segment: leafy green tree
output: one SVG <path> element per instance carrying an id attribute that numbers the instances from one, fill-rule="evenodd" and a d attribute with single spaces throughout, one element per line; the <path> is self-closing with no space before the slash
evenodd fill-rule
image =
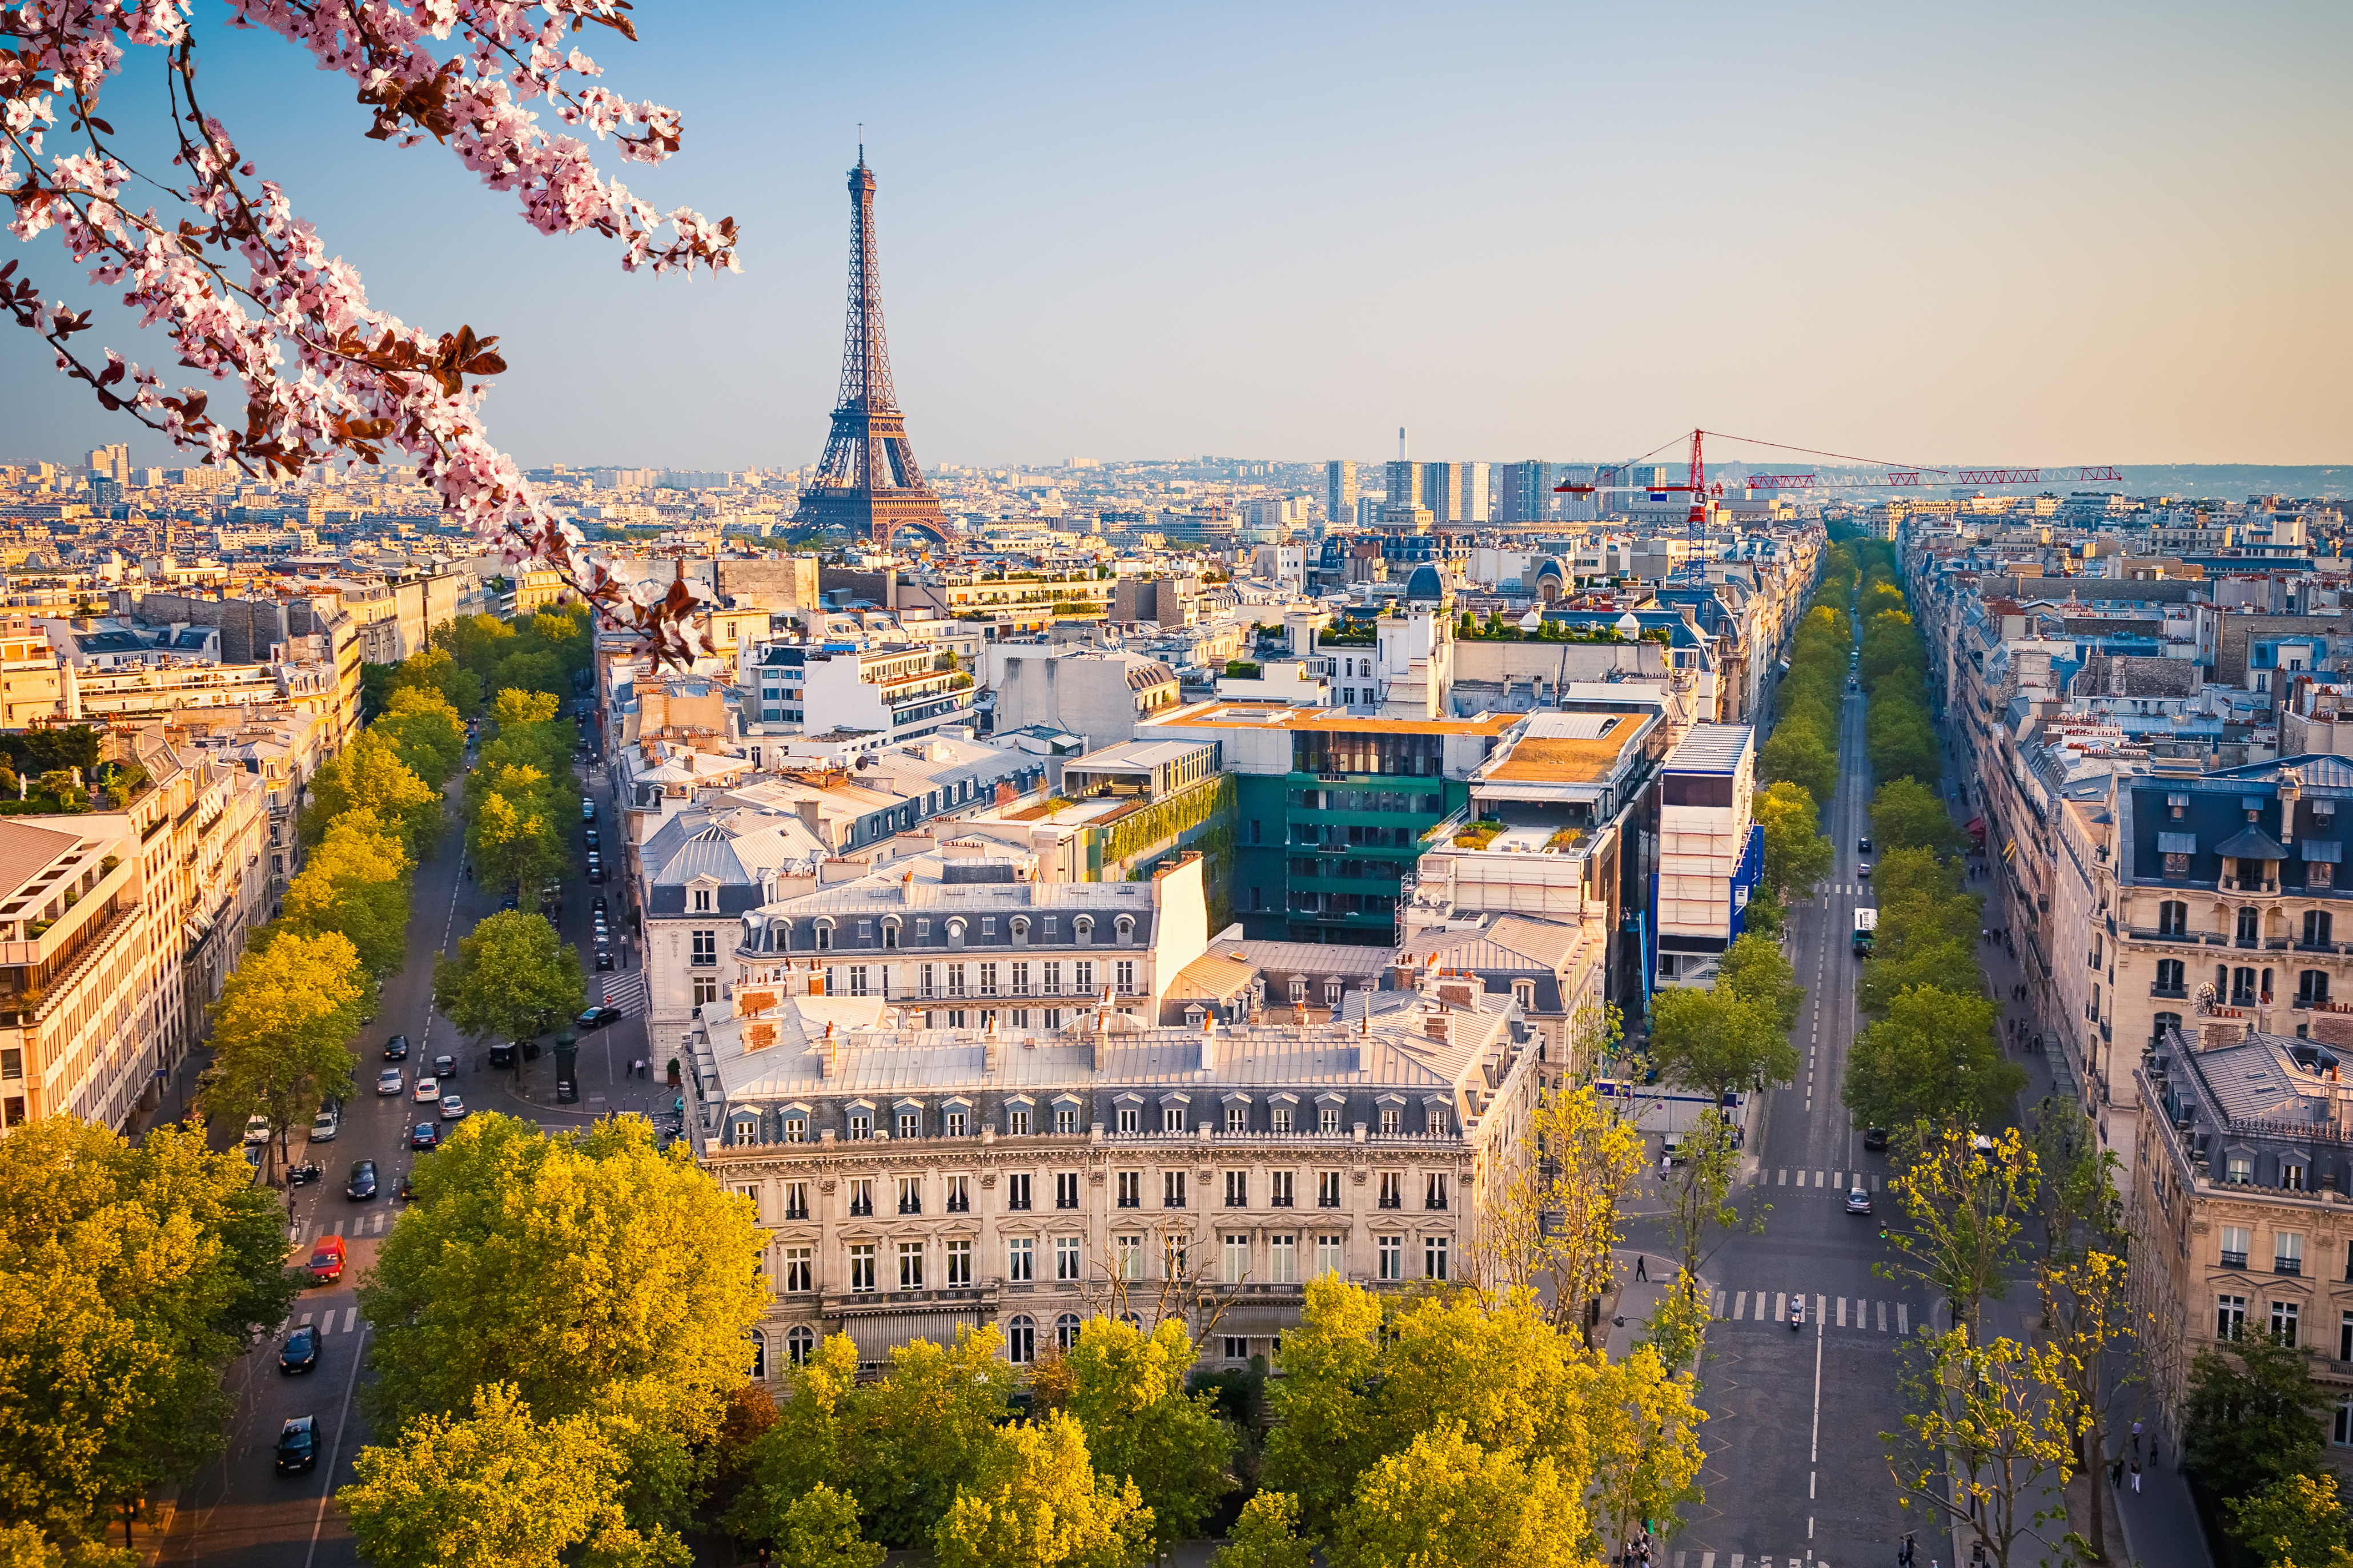
<path id="1" fill-rule="evenodd" d="M 882 1381 L 860 1390 L 854 1407 L 854 1453 L 849 1474 L 880 1538 L 892 1543 L 915 1543 L 928 1537 L 963 1488 L 979 1479 L 999 1425 L 1008 1418 L 1018 1383 L 1013 1369 L 1005 1363 L 1002 1332 L 993 1326 L 962 1331 L 949 1346 L 922 1341 L 893 1348 L 892 1371 Z"/>
<path id="2" fill-rule="evenodd" d="M 1361 1476 L 1383 1453 L 1383 1436 L 1371 1419 L 1384 1358 L 1379 1336 L 1384 1314 L 1378 1297 L 1327 1275 L 1308 1282 L 1300 1325 L 1285 1334 L 1280 1362 L 1282 1375 L 1270 1396 L 1281 1421 L 1268 1436 L 1261 1484 L 1295 1496 L 1304 1521 L 1318 1531 L 1337 1524 Z"/>
<path id="3" fill-rule="evenodd" d="M 578 1546 L 597 1563 L 658 1568 L 687 1568 L 692 1561 L 682 1542 L 658 1527 L 649 1538 L 630 1529 L 613 1496 L 622 1481 L 623 1457 L 604 1440 L 591 1417 L 538 1421 L 512 1384 L 493 1384 L 476 1390 L 464 1416 L 419 1415 L 406 1424 L 396 1445 L 363 1447 L 355 1459 L 356 1480 L 338 1491 L 363 1554 L 379 1568 L 556 1568 Z"/>
<path id="4" fill-rule="evenodd" d="M 141 1559 L 133 1550 L 110 1548 L 101 1542 L 86 1541 L 62 1544 L 47 1536 L 40 1528 L 28 1522 L 0 1527 L 0 1568 L 138 1568 Z"/>
<path id="5" fill-rule="evenodd" d="M 1179 1321 L 1164 1318 L 1149 1334 L 1115 1318 L 1098 1314 L 1082 1324 L 1078 1341 L 1065 1357 L 1073 1378 L 1068 1408 L 1081 1424 L 1096 1469 L 1108 1478 L 1134 1480 L 1154 1517 L 1157 1540 L 1164 1543 L 1190 1539 L 1235 1480 L 1226 1468 L 1235 1447 L 1235 1435 L 1218 1415 L 1216 1395 L 1186 1394 L 1186 1378 L 1195 1361 L 1195 1343 Z"/>
<path id="6" fill-rule="evenodd" d="M 1997 1124 L 2025 1084 L 2024 1071 L 2004 1056 L 1996 1037 L 1996 1004 L 1983 995 L 1958 994 L 1932 987 L 1914 987 L 1891 999 L 1885 1016 L 1858 1035 L 1849 1057 L 1840 1096 L 1859 1126 L 1894 1129 L 1920 1121 L 1936 1126 Z"/>
<path id="7" fill-rule="evenodd" d="M 2338 1493 L 2339 1480 L 2335 1472 L 2324 1469 L 2314 1475 L 2292 1474 L 2281 1477 L 2248 1497 L 2227 1497 L 2222 1500 L 2232 1537 L 2267 1568 L 2353 1568 L 2353 1552 L 2348 1546 L 2348 1513 Z"/>
<path id="8" fill-rule="evenodd" d="M 1695 1480 L 1705 1457 L 1698 1431 L 1707 1417 L 1696 1405 L 1694 1381 L 1646 1346 L 1638 1346 L 1625 1355 L 1601 1362 L 1596 1368 L 1593 1387 L 1583 1401 L 1585 1433 L 1593 1448 L 1595 1484 L 1588 1492 L 1594 1525 L 1606 1542 L 1630 1539 L 1647 1524 L 1662 1539 L 1679 1528 L 1681 1508 L 1704 1500 Z M 1705 1314 L 1694 1293 L 1681 1298 Z M 1565 1457 L 1561 1461 L 1564 1479 L 1573 1473 Z"/>
<path id="9" fill-rule="evenodd" d="M 1774 784 L 1754 796 L 1753 812 L 1765 831 L 1765 882 L 1776 891 L 1808 893 L 1829 875 L 1833 860 L 1833 846 L 1820 831 L 1815 800 L 1803 784 L 1786 781 Z"/>
<path id="10" fill-rule="evenodd" d="M 681 1147 L 658 1151 L 650 1124 L 635 1116 L 608 1120 L 579 1132 L 551 1136 L 514 1118 L 478 1112 L 415 1172 L 416 1201 L 387 1238 L 360 1294 L 363 1311 L 377 1328 L 364 1398 L 380 1432 L 422 1415 L 447 1415 L 470 1406 L 477 1388 L 512 1381 L 522 1401 L 545 1421 L 608 1414 L 642 1421 L 689 1445 L 708 1439 L 752 1363 L 748 1337 L 769 1297 L 756 1268 L 765 1243 L 748 1201 L 722 1190 Z"/>
<path id="11" fill-rule="evenodd" d="M 789 1506 L 778 1541 L 780 1568 L 879 1568 L 888 1553 L 883 1546 L 863 1539 L 856 1500 L 820 1482 Z"/>
<path id="12" fill-rule="evenodd" d="M 430 647 L 389 668 L 385 701 L 375 711 L 389 711 L 390 692 L 405 688 L 435 694 L 462 719 L 478 718 L 484 710 L 483 684 L 478 673 L 461 667 L 445 647 Z"/>
<path id="13" fill-rule="evenodd" d="M 932 1533 L 938 1568 L 1136 1568 L 1148 1555 L 1153 1519 L 1133 1481 L 1119 1486 L 1092 1470 L 1082 1428 L 1068 1414 L 1057 1413 L 1038 1423 L 993 1428 L 974 1474 Z"/>
<path id="14" fill-rule="evenodd" d="M 1943 799 L 1934 791 L 1909 777 L 1899 777 L 1883 784 L 1876 792 L 1871 806 L 1872 828 L 1882 850 L 1901 847 L 1927 848 L 1947 856 L 1957 851 L 1961 837 Z"/>
<path id="15" fill-rule="evenodd" d="M 283 917 L 287 930 L 311 936 L 335 931 L 349 939 L 365 969 L 379 976 L 397 972 L 406 958 L 410 886 L 408 857 L 397 837 L 384 833 L 374 813 L 357 809 L 335 819 L 287 889 Z"/>
<path id="16" fill-rule="evenodd" d="M 1581 1568 L 1589 1561 L 1579 1549 L 1588 1531 L 1583 1500 L 1549 1457 L 1525 1463 L 1511 1453 L 1489 1449 L 1467 1439 L 1460 1425 L 1451 1425 L 1417 1436 L 1405 1453 L 1387 1455 L 1367 1472 L 1335 1537 L 1328 1558 L 1334 1568 L 1477 1568 L 1507 1563 L 1516 1568 Z"/>
<path id="17" fill-rule="evenodd" d="M 1760 1007 L 1775 1019 L 1785 1035 L 1797 1025 L 1806 993 L 1795 979 L 1793 969 L 1777 943 L 1759 934 L 1745 934 L 1729 947 L 1720 963 L 1716 988 Z"/>
<path id="18" fill-rule="evenodd" d="M 498 660 L 510 651 L 516 635 L 511 625 L 490 615 L 460 616 L 433 628 L 429 636 L 430 645 L 449 654 L 458 666 L 484 680 Z"/>
<path id="19" fill-rule="evenodd" d="M 126 1537 L 155 1486 L 185 1478 L 224 1447 L 233 1404 L 221 1381 L 229 1363 L 248 1347 L 254 1324 L 280 1321 L 296 1289 L 285 1266 L 284 1215 L 236 1152 L 211 1153 L 201 1134 L 166 1123 L 134 1145 L 100 1126 L 60 1115 L 15 1127 L 0 1143 L 0 1527 L 8 1527 L 0 1561 L 88 1563 L 112 1560 L 100 1548 L 111 1519 L 121 1519 Z"/>
<path id="20" fill-rule="evenodd" d="M 347 1043 L 358 1030 L 363 1003 L 372 995 L 356 947 L 338 931 L 309 934 L 265 929 L 267 940 L 254 942 L 212 1006 L 214 1058 L 202 1096 L 208 1115 L 239 1121 L 257 1113 L 268 1117 L 281 1156 L 287 1130 L 309 1119 L 324 1098 L 347 1099 L 352 1091 L 355 1061 Z"/>
<path id="21" fill-rule="evenodd" d="M 2312 1378 L 2307 1357 L 2261 1331 L 2249 1333 L 2233 1343 L 2229 1354 L 2211 1347 L 2200 1349 L 2193 1359 L 2183 1412 L 2184 1456 L 2189 1468 L 2216 1494 L 2226 1497 L 2249 1497 L 2287 1476 L 2321 1469 L 2326 1443 L 2322 1417 L 2328 1402 Z"/>
<path id="22" fill-rule="evenodd" d="M 1213 1560 L 1214 1568 L 1313 1568 L 1316 1538 L 1299 1536 L 1300 1510 L 1298 1500 L 1289 1494 L 1261 1490 L 1246 1501 L 1229 1536 L 1229 1542 Z"/>
<path id="23" fill-rule="evenodd" d="M 1791 783 L 1802 787 L 1816 800 L 1831 798 L 1837 783 L 1837 757 L 1834 745 L 1824 738 L 1824 731 L 1814 723 L 1792 715 L 1778 725 L 1758 753 L 1759 774 L 1773 781 Z"/>
<path id="24" fill-rule="evenodd" d="M 487 879 L 530 888 L 562 871 L 568 861 L 568 846 L 556 835 L 559 809 L 550 797 L 547 775 L 537 768 L 504 763 L 490 768 L 478 768 L 472 777 L 482 783 L 470 805 L 471 818 L 467 838 L 469 853 Z"/>
<path id="25" fill-rule="evenodd" d="M 1721 1095 L 1761 1082 L 1788 1081 L 1799 1067 L 1798 1054 L 1788 1040 L 1778 997 L 1760 1001 L 1741 995 L 1720 983 L 1715 990 L 1678 987 L 1660 990 L 1653 995 L 1650 1055 L 1662 1078 L 1671 1084 Z"/>
<path id="26" fill-rule="evenodd" d="M 437 954 L 434 973 L 434 1002 L 461 1031 L 478 1039 L 526 1039 L 554 1028 L 585 1005 L 585 984 L 576 950 L 565 944 L 545 917 L 519 910 L 499 911 L 484 918 L 459 942 L 456 958 Z"/>
<path id="27" fill-rule="evenodd" d="M 435 689 L 403 685 L 390 691 L 386 710 L 370 725 L 371 732 L 389 742 L 404 763 L 431 788 L 438 792 L 463 764 L 467 736 L 459 712 Z"/>
<path id="28" fill-rule="evenodd" d="M 730 1515 L 729 1523 L 739 1536 L 752 1539 L 782 1537 L 791 1505 L 828 1479 L 847 1475 L 847 1445 L 853 1415 L 849 1406 L 858 1390 L 859 1352 L 848 1335 L 829 1335 L 794 1373 L 793 1390 L 770 1427 L 753 1440 L 748 1459 L 750 1478 Z"/>
<path id="29" fill-rule="evenodd" d="M 2002 1300 L 2024 1256 L 2024 1219 L 2033 1209 L 2039 1176 L 2033 1155 L 2014 1128 L 1989 1137 L 1960 1128 L 1915 1123 L 1899 1170 L 1889 1188 L 1906 1215 L 1909 1226 L 1888 1228 L 1896 1261 L 1873 1267 L 1883 1278 L 1912 1278 L 1929 1287 L 1972 1337 L 1978 1333 L 1984 1301 Z"/>
<path id="30" fill-rule="evenodd" d="M 397 834 L 412 858 L 428 853 L 439 837 L 444 820 L 441 796 L 402 761 L 391 740 L 379 738 L 372 731 L 363 731 L 341 754 L 322 764 L 310 783 L 313 808 L 301 818 L 301 836 L 306 845 L 319 842 L 330 822 L 353 810 L 372 811 L 385 828 Z"/>

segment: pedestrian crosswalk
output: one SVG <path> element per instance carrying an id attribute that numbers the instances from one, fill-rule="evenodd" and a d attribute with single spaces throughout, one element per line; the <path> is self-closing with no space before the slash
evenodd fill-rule
<path id="1" fill-rule="evenodd" d="M 1719 1321 L 1787 1323 L 1793 1299 L 1806 1305 L 1807 1324 L 1908 1336 L 1911 1331 L 1908 1301 L 1811 1295 L 1781 1291 L 1716 1291 L 1711 1314 Z"/>
<path id="2" fill-rule="evenodd" d="M 1833 896 L 1859 896 L 1871 892 L 1871 885 L 1867 883 L 1829 884 L 1829 895 Z"/>
<path id="3" fill-rule="evenodd" d="M 1672 1568 L 1831 1568 L 1827 1560 L 1811 1554 L 1810 1551 L 1802 1555 L 1754 1554 L 1698 1550 L 1679 1550 L 1673 1552 Z"/>
<path id="4" fill-rule="evenodd" d="M 340 1310 L 331 1307 L 322 1313 L 304 1312 L 295 1319 L 290 1326 L 299 1328 L 311 1326 L 315 1316 L 317 1331 L 322 1338 L 338 1332 L 337 1323 L 340 1320 L 341 1332 L 347 1334 L 355 1331 L 358 1322 L 356 1305 Z"/>
<path id="5" fill-rule="evenodd" d="M 645 970 L 634 970 L 610 973 L 603 977 L 600 1005 L 619 1007 L 627 1016 L 641 1016 L 649 1010 L 649 994 Z"/>
<path id="6" fill-rule="evenodd" d="M 1761 1185 L 1832 1187 L 1843 1192 L 1859 1185 L 1875 1193 L 1882 1190 L 1881 1177 L 1875 1173 L 1858 1171 L 1810 1171 L 1777 1168 L 1769 1173 L 1760 1166 L 1756 1174 L 1756 1184 Z"/>
<path id="7" fill-rule="evenodd" d="M 387 1211 L 380 1208 L 348 1219 L 337 1219 L 322 1225 L 307 1219 L 289 1228 L 289 1244 L 300 1245 L 317 1236 L 339 1236 L 355 1238 L 383 1235 L 389 1226 L 390 1216 Z"/>

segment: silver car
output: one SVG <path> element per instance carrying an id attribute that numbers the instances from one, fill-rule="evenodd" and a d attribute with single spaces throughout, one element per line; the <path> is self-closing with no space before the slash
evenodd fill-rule
<path id="1" fill-rule="evenodd" d="M 377 1086 L 377 1094 L 396 1096 L 401 1093 L 405 1085 L 403 1070 L 397 1068 L 386 1068 L 380 1072 Z"/>

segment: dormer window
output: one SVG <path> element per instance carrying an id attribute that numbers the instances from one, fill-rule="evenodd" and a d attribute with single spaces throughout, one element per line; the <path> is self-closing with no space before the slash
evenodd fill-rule
<path id="1" fill-rule="evenodd" d="M 702 887 L 698 887 L 693 889 L 693 906 L 695 912 L 709 912 L 712 909 L 712 889 Z"/>

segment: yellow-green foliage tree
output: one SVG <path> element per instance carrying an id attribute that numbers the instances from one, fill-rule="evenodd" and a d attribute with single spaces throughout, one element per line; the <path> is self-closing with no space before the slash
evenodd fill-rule
<path id="1" fill-rule="evenodd" d="M 1067 1408 L 1082 1426 L 1093 1464 L 1104 1477 L 1134 1482 L 1154 1516 L 1156 1541 L 1164 1544 L 1190 1538 L 1235 1481 L 1227 1468 L 1234 1448 L 1234 1433 L 1218 1415 L 1215 1394 L 1187 1395 L 1185 1383 L 1197 1357 L 1194 1342 L 1180 1321 L 1165 1319 L 1149 1333 L 1117 1319 L 1098 1314 L 1082 1324 L 1078 1342 L 1066 1356 L 1072 1382 Z"/>
<path id="2" fill-rule="evenodd" d="M 1589 1568 L 1595 1558 L 1564 1524 L 1584 1515 L 1583 1500 L 1553 1458 L 1489 1448 L 1468 1439 L 1461 1424 L 1452 1423 L 1417 1436 L 1405 1452 L 1384 1456 L 1361 1480 L 1354 1505 L 1341 1521 L 1329 1556 L 1333 1568 L 1477 1568 L 1506 1563 L 1515 1568 Z"/>
<path id="3" fill-rule="evenodd" d="M 280 1321 L 295 1293 L 285 1262 L 284 1215 L 236 1152 L 210 1153 L 201 1134 L 165 1123 L 134 1145 L 107 1129 L 60 1115 L 15 1127 L 0 1143 L 0 1524 L 9 1562 L 89 1563 L 113 1519 L 128 1528 L 157 1485 L 185 1478 L 223 1447 L 231 1403 L 222 1374 L 249 1343 L 254 1325 Z"/>
<path id="4" fill-rule="evenodd" d="M 390 742 L 405 763 L 430 787 L 438 792 L 462 765 L 467 737 L 460 713 L 435 688 L 411 685 L 396 687 L 389 695 L 386 710 L 371 724 L 371 732 Z"/>
<path id="5" fill-rule="evenodd" d="M 256 1113 L 268 1117 L 281 1154 L 286 1131 L 310 1118 L 323 1098 L 349 1098 L 355 1063 L 347 1043 L 358 1029 L 362 1004 L 371 994 L 351 940 L 332 930 L 313 934 L 265 929 L 266 940 L 258 940 L 223 984 L 221 998 L 212 1006 L 215 1060 L 206 1076 L 204 1099 L 208 1116 L 239 1121 Z"/>
<path id="6" fill-rule="evenodd" d="M 1063 1412 L 1034 1423 L 992 1428 L 972 1479 L 963 1487 L 932 1535 L 937 1568 L 1136 1568 L 1148 1559 L 1153 1518 L 1133 1481 L 1120 1484 L 1095 1473 L 1080 1424 Z"/>
<path id="7" fill-rule="evenodd" d="M 353 810 L 334 819 L 289 886 L 281 916 L 285 930 L 311 936 L 334 931 L 349 940 L 366 970 L 380 977 L 398 970 L 406 955 L 411 864 L 399 837 L 385 832 L 373 811 Z"/>
<path id="8" fill-rule="evenodd" d="M 330 822 L 353 810 L 372 811 L 385 829 L 396 835 L 412 858 L 430 852 L 438 838 L 444 818 L 440 795 L 404 763 L 392 742 L 364 731 L 340 755 L 322 764 L 311 782 L 313 806 L 302 818 L 302 838 L 311 845 L 319 841 Z"/>

